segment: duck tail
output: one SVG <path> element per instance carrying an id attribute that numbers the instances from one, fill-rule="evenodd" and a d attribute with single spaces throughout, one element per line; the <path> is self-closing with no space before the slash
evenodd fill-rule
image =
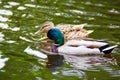
<path id="1" fill-rule="evenodd" d="M 99 49 L 101 53 L 104 49 L 105 49 L 109 47 L 108 43 L 107 45 L 101 46 Z"/>
<path id="2" fill-rule="evenodd" d="M 111 46 L 107 45 L 105 45 L 99 48 L 100 52 L 102 52 L 106 54 L 108 54 L 112 52 L 114 48 L 118 46 L 118 45 Z"/>
<path id="3" fill-rule="evenodd" d="M 87 30 L 87 35 L 88 35 L 94 32 L 94 30 Z"/>

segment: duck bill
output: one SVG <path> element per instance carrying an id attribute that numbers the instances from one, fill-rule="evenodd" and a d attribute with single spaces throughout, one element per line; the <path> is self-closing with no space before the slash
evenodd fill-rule
<path id="1" fill-rule="evenodd" d="M 39 30 L 34 33 L 36 35 L 37 35 L 42 31 Z"/>
<path id="2" fill-rule="evenodd" d="M 38 40 L 43 40 L 48 39 L 47 35 L 44 35 L 43 37 Z"/>

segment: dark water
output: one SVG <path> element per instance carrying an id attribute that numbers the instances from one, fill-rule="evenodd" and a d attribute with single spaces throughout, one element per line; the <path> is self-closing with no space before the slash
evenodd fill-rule
<path id="1" fill-rule="evenodd" d="M 11 1 L 5 0 L 0 0 L 0 80 L 62 80 L 60 79 L 69 80 L 119 80 L 120 78 L 120 0 L 9 0 Z M 62 23 L 79 24 L 87 23 L 89 25 L 85 28 L 88 29 L 92 29 L 96 31 L 89 36 L 96 39 L 108 40 L 111 44 L 116 44 L 119 46 L 112 52 L 115 54 L 111 55 L 115 58 L 114 64 L 112 63 L 103 63 L 98 66 L 99 65 L 90 65 L 91 67 L 86 69 L 82 69 L 85 68 L 82 63 L 80 64 L 76 64 L 79 66 L 69 64 L 68 62 L 64 62 L 64 65 L 55 71 L 52 71 L 46 67 L 46 64 L 47 60 L 46 55 L 45 55 L 37 50 L 36 45 L 36 40 L 39 39 L 39 36 L 34 35 L 34 32 L 38 30 L 39 26 L 44 22 L 49 20 L 52 21 L 56 24 Z M 92 59 L 89 57 L 81 57 L 79 58 L 75 58 L 75 62 L 85 60 L 89 58 Z"/>

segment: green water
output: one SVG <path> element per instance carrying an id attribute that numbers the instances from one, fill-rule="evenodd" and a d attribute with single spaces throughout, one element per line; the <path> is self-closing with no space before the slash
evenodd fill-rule
<path id="1" fill-rule="evenodd" d="M 60 79 L 69 80 L 119 80 L 120 78 L 120 0 L 0 0 L 0 57 L 0 65 L 4 65 L 0 69 L 0 80 L 62 80 Z M 47 58 L 43 57 L 39 57 L 35 55 L 28 54 L 24 51 L 29 45 L 31 50 L 37 50 L 36 45 L 36 40 L 39 39 L 39 36 L 34 35 L 34 32 L 38 30 L 39 26 L 44 22 L 50 20 L 48 21 L 52 21 L 56 24 L 62 23 L 79 24 L 87 23 L 88 27 L 85 28 L 88 29 L 92 29 L 96 31 L 89 36 L 96 39 L 101 39 L 110 41 L 111 44 L 118 44 L 118 47 L 114 50 L 113 55 L 115 57 L 117 65 L 106 64 L 102 64 L 98 66 L 94 66 L 90 69 L 88 70 L 78 69 L 64 62 L 64 65 L 57 70 L 56 71 L 52 71 L 47 68 L 46 65 Z M 4 60 L 3 62 L 1 61 Z"/>

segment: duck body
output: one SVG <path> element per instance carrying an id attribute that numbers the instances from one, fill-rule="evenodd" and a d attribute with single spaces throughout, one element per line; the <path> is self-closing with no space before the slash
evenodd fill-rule
<path id="1" fill-rule="evenodd" d="M 93 32 L 93 30 L 89 30 L 83 29 L 86 24 L 75 25 L 71 24 L 59 24 L 55 26 L 54 25 L 52 22 L 48 21 L 44 23 L 43 24 L 40 29 L 41 30 L 39 30 L 34 34 L 39 34 L 40 32 L 45 33 L 44 37 L 45 35 L 46 37 L 46 33 L 52 28 L 55 28 L 53 27 L 60 29 L 63 34 L 64 34 L 64 38 L 67 40 L 75 39 L 79 39 L 88 37 L 89 34 Z M 43 38 L 41 39 L 45 39 L 47 38 Z"/>
<path id="2" fill-rule="evenodd" d="M 117 47 L 117 45 L 113 46 L 110 47 L 108 43 L 104 42 L 95 41 L 83 40 L 70 40 L 65 43 L 64 42 L 64 36 L 62 32 L 58 29 L 57 28 L 53 28 L 49 30 L 47 34 L 48 38 L 54 41 L 54 45 L 53 43 L 51 50 L 53 53 L 62 54 L 60 53 L 75 55 L 79 55 L 94 54 L 107 54 L 111 53 L 112 50 L 116 47 Z"/>
<path id="3" fill-rule="evenodd" d="M 101 52 L 99 48 L 103 46 L 108 45 L 108 43 L 104 42 L 93 41 L 79 40 L 71 40 L 67 42 L 63 45 L 59 47 L 58 48 L 58 52 L 61 53 L 75 55 L 80 55 L 93 54 L 103 54 L 105 53 Z"/>
<path id="4" fill-rule="evenodd" d="M 94 31 L 92 30 L 88 30 L 84 29 L 84 28 L 86 24 L 75 25 L 69 24 L 60 24 L 55 27 L 59 29 L 63 32 L 63 33 L 66 40 L 78 39 L 78 40 L 83 38 L 87 38 L 89 34 L 90 34 Z"/>

